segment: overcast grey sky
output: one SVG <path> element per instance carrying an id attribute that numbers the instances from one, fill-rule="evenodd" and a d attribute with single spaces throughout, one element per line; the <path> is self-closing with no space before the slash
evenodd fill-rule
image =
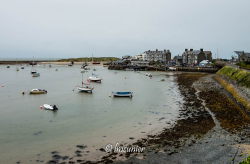
<path id="1" fill-rule="evenodd" d="M 215 54 L 218 47 L 220 57 L 231 57 L 234 50 L 241 50 L 250 51 L 250 0 L 0 0 L 0 58 L 44 57 L 62 58 L 71 57 L 91 56 L 92 52 L 96 56 L 112 56 L 135 55 L 150 49 L 170 49 L 173 55 L 181 54 L 185 48 L 189 48 L 211 50 Z"/>

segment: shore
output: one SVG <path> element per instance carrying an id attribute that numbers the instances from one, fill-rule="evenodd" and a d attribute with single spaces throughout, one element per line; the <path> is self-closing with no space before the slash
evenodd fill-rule
<path id="1" fill-rule="evenodd" d="M 238 163 L 248 156 L 249 150 L 250 138 L 249 117 L 244 111 L 244 107 L 237 103 L 232 96 L 217 83 L 214 79 L 215 74 L 195 73 L 181 73 L 176 75 L 176 81 L 183 96 L 185 101 L 180 112 L 179 120 L 171 127 L 166 128 L 157 134 L 150 135 L 126 146 L 138 146 L 147 148 L 143 153 L 117 153 L 115 152 L 107 153 L 98 160 L 94 161 L 89 161 L 82 158 L 81 155 L 85 152 L 79 148 L 78 153 L 79 157 L 69 157 L 65 159 L 59 154 L 52 154 L 52 159 L 47 162 L 50 163 L 58 163 L 62 162 L 91 164 L 102 163 L 112 163 L 125 164 L 132 163 L 136 164 L 147 163 L 145 164 L 155 163 L 162 164 L 167 162 L 170 163 L 202 163 L 206 162 L 211 163 Z M 105 148 L 100 148 L 98 151 L 105 152 Z"/>

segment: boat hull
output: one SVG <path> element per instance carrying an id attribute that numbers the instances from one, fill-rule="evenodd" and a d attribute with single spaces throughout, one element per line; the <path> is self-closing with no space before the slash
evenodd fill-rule
<path id="1" fill-rule="evenodd" d="M 47 94 L 47 92 L 43 91 L 31 91 L 30 94 Z"/>
<path id="2" fill-rule="evenodd" d="M 132 92 L 112 92 L 114 98 L 115 97 L 128 97 L 132 98 L 133 96 Z"/>
<path id="3" fill-rule="evenodd" d="M 93 88 L 78 88 L 79 92 L 81 92 L 92 93 Z"/>

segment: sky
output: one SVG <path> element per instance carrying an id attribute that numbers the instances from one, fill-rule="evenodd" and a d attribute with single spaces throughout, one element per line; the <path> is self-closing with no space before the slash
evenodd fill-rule
<path id="1" fill-rule="evenodd" d="M 136 55 L 148 50 L 161 49 L 169 49 L 172 53 L 172 57 L 183 52 L 185 48 L 211 50 L 215 58 L 218 51 L 219 58 L 230 58 L 234 55 L 233 51 L 238 50 L 250 51 L 250 12 L 249 8 L 250 4 L 250 0 L 0 0 L 0 58 L 59 58 L 82 57 L 93 57 L 109 56 L 120 57 L 126 55 Z"/>

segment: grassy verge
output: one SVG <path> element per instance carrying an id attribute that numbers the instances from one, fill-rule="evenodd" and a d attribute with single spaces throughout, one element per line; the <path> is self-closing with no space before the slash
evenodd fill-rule
<path id="1" fill-rule="evenodd" d="M 246 158 L 246 159 L 239 163 L 240 164 L 250 164 L 250 156 Z"/>
<path id="2" fill-rule="evenodd" d="M 249 63 L 241 62 L 237 64 L 239 66 L 246 69 L 250 69 L 250 64 Z"/>
<path id="3" fill-rule="evenodd" d="M 236 81 L 238 85 L 243 86 L 249 88 L 250 88 L 250 72 L 243 70 L 235 68 L 228 66 L 226 66 L 224 67 L 217 72 L 217 74 L 225 76 L 231 79 Z"/>
<path id="4" fill-rule="evenodd" d="M 249 102 L 243 97 L 242 97 L 234 87 L 234 86 L 225 80 L 223 79 L 219 76 L 215 76 L 215 80 L 217 80 L 220 84 L 221 85 L 230 93 L 233 97 L 245 107 L 249 110 L 250 110 L 250 102 Z"/>

